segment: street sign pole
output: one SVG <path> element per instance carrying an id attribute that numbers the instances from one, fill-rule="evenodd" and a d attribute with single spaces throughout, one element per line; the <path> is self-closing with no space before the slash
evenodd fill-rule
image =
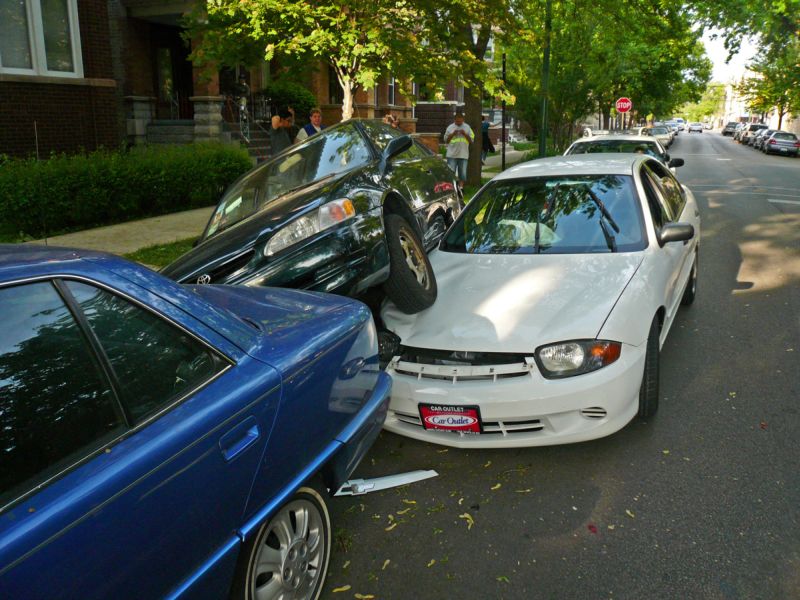
<path id="1" fill-rule="evenodd" d="M 505 171 L 506 161 L 506 101 L 504 98 L 502 102 L 501 122 L 501 142 L 502 146 L 501 155 L 501 171 Z M 502 58 L 502 76 L 505 91 L 506 79 L 506 53 L 503 51 Z"/>

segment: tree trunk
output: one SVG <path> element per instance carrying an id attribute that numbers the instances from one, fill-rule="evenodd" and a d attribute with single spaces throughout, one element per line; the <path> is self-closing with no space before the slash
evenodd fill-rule
<path id="1" fill-rule="evenodd" d="M 349 120 L 353 115 L 354 90 L 351 85 L 342 85 L 343 94 L 342 113 L 342 121 Z"/>
<path id="2" fill-rule="evenodd" d="M 481 182 L 481 149 L 482 145 L 481 124 L 481 119 L 482 107 L 480 94 L 480 90 L 465 87 L 464 92 L 464 100 L 465 106 L 464 110 L 466 123 L 471 127 L 475 136 L 474 142 L 470 146 L 470 153 L 468 162 L 467 177 L 467 185 L 476 186 L 480 186 Z"/>

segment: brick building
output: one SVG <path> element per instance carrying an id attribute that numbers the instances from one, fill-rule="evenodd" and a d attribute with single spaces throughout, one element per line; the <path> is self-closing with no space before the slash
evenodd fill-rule
<path id="1" fill-rule="evenodd" d="M 190 48 L 184 37 L 183 19 L 195 7 L 192 1 L 165 2 L 155 0 L 0 0 L 0 153 L 24 156 L 118 147 L 124 144 L 238 139 L 237 114 L 233 90 L 240 72 L 246 72 L 252 93 L 250 106 L 256 119 L 268 117 L 268 103 L 258 93 L 271 78 L 270 64 L 220 69 L 209 77 L 189 61 Z M 390 112 L 399 118 L 402 129 L 412 132 L 417 128 L 414 110 L 393 78 L 387 77 L 372 89 L 357 91 L 353 116 L 366 118 L 381 117 Z M 329 67 L 321 62 L 299 78 L 314 95 L 323 112 L 324 123 L 332 124 L 341 120 L 341 90 Z"/>
<path id="2" fill-rule="evenodd" d="M 44 3 L 39 0 L 18 0 L 0 3 L 0 153 L 21 156 L 38 155 L 43 157 L 52 152 L 74 151 L 80 148 L 92 150 L 102 146 L 115 148 L 121 140 L 121 112 L 117 97 L 117 84 L 113 75 L 107 0 L 66 0 Z"/>

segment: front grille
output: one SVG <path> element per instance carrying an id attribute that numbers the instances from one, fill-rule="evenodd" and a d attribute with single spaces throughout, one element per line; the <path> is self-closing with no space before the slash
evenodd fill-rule
<path id="1" fill-rule="evenodd" d="M 495 365 L 525 362 L 526 354 L 490 352 L 475 352 L 432 349 L 401 346 L 400 351 L 400 361 L 430 365 Z"/>
<path id="2" fill-rule="evenodd" d="M 524 418 L 522 419 L 511 419 L 499 421 L 482 421 L 483 430 L 482 435 L 499 435 L 506 436 L 521 433 L 529 433 L 541 431 L 545 428 L 541 420 L 535 419 Z M 400 422 L 421 428 L 423 427 L 422 422 L 419 415 L 394 411 L 394 415 Z M 441 432 L 444 433 L 458 433 L 456 432 Z"/>
<path id="3" fill-rule="evenodd" d="M 216 267 L 208 273 L 211 278 L 210 283 L 217 283 L 225 280 L 239 271 L 244 267 L 249 264 L 255 254 L 255 250 L 251 248 L 238 255 L 233 257 L 224 263 Z"/>
<path id="4" fill-rule="evenodd" d="M 420 379 L 433 379 L 447 381 L 454 384 L 460 381 L 494 381 L 517 377 L 530 376 L 536 367 L 534 357 L 522 354 L 455 351 L 401 347 L 400 354 L 390 362 L 388 368 L 399 374 Z"/>

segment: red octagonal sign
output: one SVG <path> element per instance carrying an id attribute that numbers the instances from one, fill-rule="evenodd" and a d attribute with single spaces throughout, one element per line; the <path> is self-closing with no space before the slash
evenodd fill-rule
<path id="1" fill-rule="evenodd" d="M 620 97 L 616 102 L 615 107 L 618 113 L 624 113 L 629 112 L 632 107 L 632 103 L 630 99 L 626 97 Z"/>

